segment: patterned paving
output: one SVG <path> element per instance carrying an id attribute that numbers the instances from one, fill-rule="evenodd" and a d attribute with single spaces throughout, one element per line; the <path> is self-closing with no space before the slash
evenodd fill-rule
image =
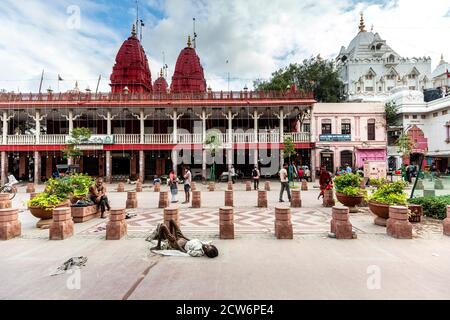
<path id="1" fill-rule="evenodd" d="M 262 209 L 243 209 L 235 208 L 235 234 L 249 234 L 274 233 L 274 208 Z M 218 210 L 204 209 L 180 209 L 180 217 L 181 227 L 183 231 L 189 234 L 206 233 L 213 234 L 218 233 L 219 219 L 219 215 Z M 319 210 L 315 209 L 292 209 L 292 220 L 294 233 L 299 234 L 310 234 L 325 233 L 329 231 L 329 227 L 330 215 Z M 135 209 L 126 211 L 137 213 L 137 217 L 127 220 L 129 234 L 136 234 L 147 233 L 153 231 L 157 224 L 163 220 L 163 214 L 162 210 L 154 209 Z M 79 233 L 79 235 L 99 235 L 104 233 L 105 222 L 103 221 Z"/>

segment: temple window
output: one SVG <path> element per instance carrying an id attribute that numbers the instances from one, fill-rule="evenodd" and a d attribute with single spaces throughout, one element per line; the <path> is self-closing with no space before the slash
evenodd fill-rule
<path id="1" fill-rule="evenodd" d="M 368 120 L 367 131 L 368 139 L 366 140 L 375 140 L 375 119 L 370 119 Z"/>
<path id="2" fill-rule="evenodd" d="M 325 119 L 323 120 L 322 121 L 322 134 L 330 134 L 332 133 L 331 120 L 329 119 Z"/>

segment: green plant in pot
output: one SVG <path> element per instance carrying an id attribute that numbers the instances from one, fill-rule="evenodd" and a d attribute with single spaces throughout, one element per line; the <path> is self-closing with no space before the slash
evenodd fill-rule
<path id="1" fill-rule="evenodd" d="M 90 185 L 91 187 L 94 183 L 94 179 L 88 175 L 83 174 L 79 173 L 81 174 L 73 174 L 69 176 L 69 182 L 72 188 L 72 193 L 71 202 L 74 203 L 79 200 L 85 199 L 89 191 Z"/>
<path id="2" fill-rule="evenodd" d="M 356 212 L 358 211 L 355 207 L 360 204 L 366 196 L 366 190 L 361 188 L 362 177 L 358 174 L 349 173 L 334 177 L 334 185 L 336 192 L 336 196 L 339 202 L 340 202 L 345 206 L 349 207 L 351 212 Z"/>
<path id="3" fill-rule="evenodd" d="M 389 217 L 389 206 L 408 206 L 408 197 L 404 191 L 407 186 L 407 183 L 403 181 L 395 181 L 397 182 L 386 183 L 378 187 L 378 188 L 373 194 L 369 196 L 369 203 L 368 201 L 369 208 L 377 217 L 375 220 L 375 224 L 383 226 L 386 226 L 386 221 Z"/>
<path id="4" fill-rule="evenodd" d="M 52 194 L 47 192 L 42 192 L 37 195 L 33 198 L 27 202 L 31 214 L 41 220 L 37 223 L 37 227 L 39 228 L 46 225 L 49 225 L 53 216 L 53 209 L 59 207 L 65 207 L 70 205 L 70 204 L 65 197 L 61 197 L 56 194 Z"/>

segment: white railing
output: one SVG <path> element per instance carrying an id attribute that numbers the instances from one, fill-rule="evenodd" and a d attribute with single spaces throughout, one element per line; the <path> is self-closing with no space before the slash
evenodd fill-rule
<path id="1" fill-rule="evenodd" d="M 254 133 L 235 133 L 233 139 L 234 143 L 254 143 Z"/>
<path id="2" fill-rule="evenodd" d="M 295 133 L 287 133 L 283 136 L 287 137 L 291 137 L 294 143 L 303 142 L 310 142 L 311 137 L 309 132 L 297 132 Z"/>
<path id="3" fill-rule="evenodd" d="M 147 134 L 145 135 L 144 136 L 144 144 L 173 144 L 173 134 Z"/>
<path id="4" fill-rule="evenodd" d="M 117 144 L 140 144 L 140 135 L 138 134 L 115 134 L 114 137 L 114 143 Z"/>
<path id="5" fill-rule="evenodd" d="M 177 143 L 180 144 L 201 144 L 203 143 L 202 138 L 202 134 L 178 134 L 177 137 Z"/>
<path id="6" fill-rule="evenodd" d="M 34 145 L 36 142 L 36 137 L 33 135 L 8 135 L 7 138 L 7 145 Z"/>
<path id="7" fill-rule="evenodd" d="M 48 145 L 57 145 L 66 144 L 66 135 L 60 134 L 56 135 L 40 135 L 39 138 L 39 144 Z"/>
<path id="8" fill-rule="evenodd" d="M 276 133 L 259 133 L 258 136 L 258 142 L 261 143 L 279 143 L 280 141 L 280 135 L 277 131 Z"/>

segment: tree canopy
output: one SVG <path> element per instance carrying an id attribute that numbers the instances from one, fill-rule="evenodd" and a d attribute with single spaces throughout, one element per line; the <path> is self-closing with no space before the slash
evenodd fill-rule
<path id="1" fill-rule="evenodd" d="M 339 102 L 344 100 L 343 89 L 343 84 L 339 77 L 333 61 L 323 59 L 319 56 L 306 59 L 300 64 L 292 64 L 273 73 L 272 78 L 268 81 L 264 81 L 258 80 L 253 83 L 256 90 L 285 90 L 294 85 L 301 90 L 310 91 L 314 92 L 314 98 L 319 102 Z"/>

